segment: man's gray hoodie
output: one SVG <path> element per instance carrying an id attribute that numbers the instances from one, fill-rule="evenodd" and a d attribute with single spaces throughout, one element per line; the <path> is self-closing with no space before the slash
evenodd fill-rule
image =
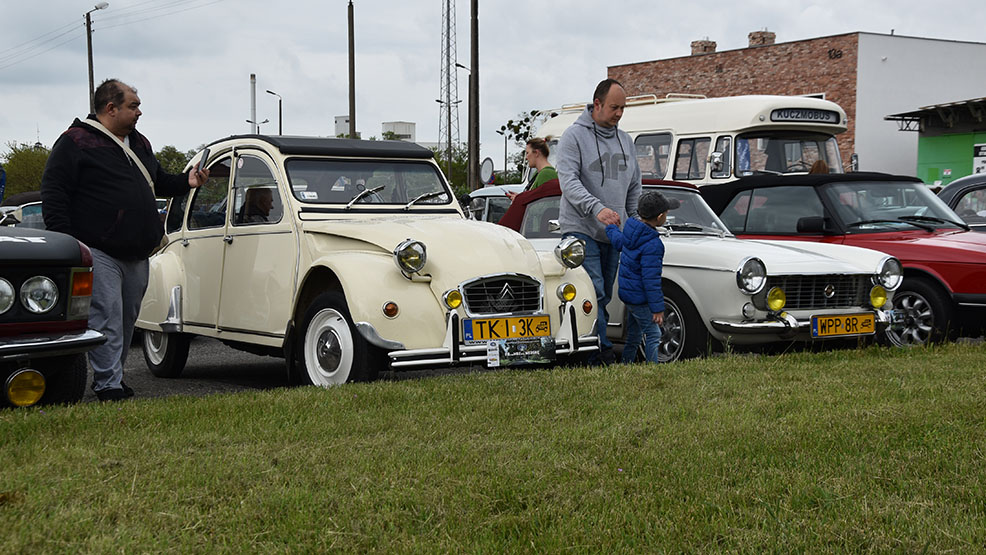
<path id="1" fill-rule="evenodd" d="M 560 141 L 556 167 L 562 193 L 559 212 L 559 221 L 562 232 L 582 232 L 598 241 L 609 243 L 604 224 L 595 217 L 604 208 L 610 208 L 619 214 L 621 225 L 630 217 L 636 216 L 637 205 L 641 190 L 641 174 L 635 155 L 635 148 L 629 135 L 616 127 L 607 128 L 596 124 L 592 117 L 592 109 L 590 105 L 563 134 Z"/>

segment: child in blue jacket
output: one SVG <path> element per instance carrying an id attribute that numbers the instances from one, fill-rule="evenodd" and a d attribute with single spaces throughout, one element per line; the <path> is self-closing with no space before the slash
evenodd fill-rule
<path id="1" fill-rule="evenodd" d="M 647 362 L 657 362 L 665 307 L 661 284 L 664 246 L 656 227 L 665 225 L 668 210 L 677 207 L 678 203 L 668 199 L 658 192 L 648 192 L 641 195 L 638 202 L 637 217 L 628 219 L 621 233 L 618 226 L 611 224 L 606 227 L 606 233 L 615 249 L 622 251 L 619 270 L 619 297 L 624 303 L 628 314 L 626 342 L 621 360 L 625 363 L 633 362 L 643 335 Z"/>

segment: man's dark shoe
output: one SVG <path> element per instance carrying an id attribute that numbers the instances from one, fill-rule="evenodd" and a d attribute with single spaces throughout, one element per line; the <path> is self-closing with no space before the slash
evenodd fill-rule
<path id="1" fill-rule="evenodd" d="M 124 393 L 125 393 L 127 397 L 132 397 L 135 395 L 134 390 L 121 381 L 121 387 Z"/>
<path id="2" fill-rule="evenodd" d="M 604 349 L 600 354 L 600 360 L 601 364 L 606 365 L 610 365 L 616 363 L 616 355 L 612 348 Z"/>
<path id="3" fill-rule="evenodd" d="M 96 395 L 99 401 L 121 401 L 129 398 L 133 396 L 132 389 L 130 394 L 128 395 L 124 389 L 120 388 L 113 388 L 111 389 L 106 389 L 96 392 Z"/>

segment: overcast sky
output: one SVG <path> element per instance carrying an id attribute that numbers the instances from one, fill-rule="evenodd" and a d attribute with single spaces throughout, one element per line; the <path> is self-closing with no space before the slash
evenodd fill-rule
<path id="1" fill-rule="evenodd" d="M 136 86 L 143 103 L 139 128 L 157 149 L 170 144 L 184 151 L 228 135 L 250 132 L 250 73 L 257 74 L 257 119 L 270 119 L 261 132 L 277 133 L 277 98 L 264 92 L 267 88 L 282 95 L 284 134 L 334 136 L 334 116 L 348 114 L 347 0 L 110 0 L 108 8 L 92 13 L 95 81 L 114 76 Z M 491 156 L 499 169 L 503 162 L 503 138 L 494 131 L 521 112 L 588 100 L 595 84 L 606 76 L 607 66 L 688 55 L 691 41 L 706 38 L 717 42 L 719 51 L 746 47 L 748 32 L 767 28 L 781 42 L 859 31 L 986 43 L 982 0 L 906 0 L 750 1 L 726 3 L 572 0 L 560 1 L 480 0 L 480 89 L 482 157 Z M 0 10 L 0 153 L 5 153 L 9 142 L 51 145 L 72 119 L 89 111 L 84 13 L 93 7 L 94 0 L 45 0 L 41 2 L 5 2 Z M 355 0 L 357 121 L 362 137 L 379 136 L 384 121 L 414 121 L 418 142 L 438 141 L 443 0 Z M 470 1 L 456 0 L 457 61 L 469 66 Z M 467 71 L 459 69 L 458 92 L 461 141 L 467 139 Z"/>

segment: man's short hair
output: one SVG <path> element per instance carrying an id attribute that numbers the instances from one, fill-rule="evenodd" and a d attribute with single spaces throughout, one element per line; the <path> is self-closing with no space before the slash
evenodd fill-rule
<path id="1" fill-rule="evenodd" d="M 126 89 L 136 94 L 136 89 L 116 79 L 105 79 L 96 89 L 94 93 L 94 107 L 96 114 L 104 111 L 108 104 L 112 103 L 117 106 L 122 106 L 124 101 Z"/>
<path id="2" fill-rule="evenodd" d="M 623 88 L 622 84 L 616 80 L 611 78 L 607 78 L 598 84 L 593 95 L 593 99 L 594 103 L 597 99 L 600 103 L 604 102 L 607 95 L 613 85 L 618 85 Z"/>

